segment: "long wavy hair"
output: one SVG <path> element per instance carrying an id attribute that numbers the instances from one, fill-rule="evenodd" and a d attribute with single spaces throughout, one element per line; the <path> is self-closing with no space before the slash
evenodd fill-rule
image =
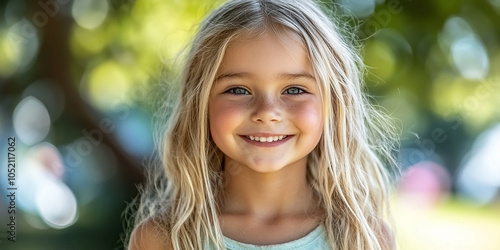
<path id="1" fill-rule="evenodd" d="M 271 32 L 277 35 L 293 34 L 304 44 L 318 83 L 323 101 L 324 129 L 319 143 L 309 156 L 307 178 L 319 198 L 324 214 L 322 222 L 326 230 L 330 245 L 335 249 L 383 249 L 390 245 L 383 221 L 389 210 L 390 168 L 396 166 L 392 156 L 396 139 L 394 129 L 383 114 L 370 105 L 363 88 L 364 65 L 352 40 L 347 38 L 343 29 L 312 0 L 231 0 L 212 12 L 202 23 L 192 43 L 180 81 L 180 97 L 170 117 L 158 148 L 162 158 L 162 168 L 158 172 L 151 171 L 149 180 L 141 191 L 142 195 L 135 217 L 135 226 L 146 220 L 154 219 L 175 249 L 203 249 L 207 242 L 219 249 L 224 249 L 222 233 L 218 221 L 218 198 L 223 185 L 222 153 L 211 138 L 208 117 L 209 95 L 228 44 L 238 36 L 252 32 Z"/>

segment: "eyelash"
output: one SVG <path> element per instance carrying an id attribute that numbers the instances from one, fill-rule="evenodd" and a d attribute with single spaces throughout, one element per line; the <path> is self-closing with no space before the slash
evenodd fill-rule
<path id="1" fill-rule="evenodd" d="M 240 93 L 240 94 L 235 93 L 235 90 L 242 90 L 246 92 L 247 93 L 249 93 L 249 91 L 242 87 L 235 87 L 231 88 L 225 91 L 224 93 L 228 93 L 234 95 L 244 95 Z"/>
<path id="2" fill-rule="evenodd" d="M 284 93 L 292 89 L 297 89 L 298 91 L 298 93 L 296 94 L 290 94 L 289 92 L 289 95 L 300 95 L 306 93 L 307 93 L 304 89 L 297 87 L 289 87 L 291 88 L 287 88 L 284 92 Z"/>
<path id="3" fill-rule="evenodd" d="M 234 95 L 243 95 L 250 94 L 250 92 L 246 89 L 242 87 L 234 87 L 225 91 L 224 93 L 228 93 Z M 299 95 L 307 93 L 305 90 L 299 87 L 289 87 L 282 93 L 285 93 L 292 89 L 297 89 L 299 93 L 293 94 L 288 93 L 288 95 Z M 242 90 L 247 93 L 244 94 L 240 93 L 235 93 L 236 90 Z"/>

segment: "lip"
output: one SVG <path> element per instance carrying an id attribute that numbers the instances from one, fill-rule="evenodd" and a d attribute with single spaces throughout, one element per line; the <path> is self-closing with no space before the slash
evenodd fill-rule
<path id="1" fill-rule="evenodd" d="M 282 136 L 286 136 L 289 134 L 282 134 L 266 133 L 250 133 L 252 134 L 241 135 L 244 136 L 252 136 L 256 137 L 254 136 L 261 137 L 267 137 Z"/>
<path id="2" fill-rule="evenodd" d="M 292 138 L 295 135 L 279 134 L 259 133 L 254 133 L 256 134 L 240 135 L 240 136 L 244 141 L 252 145 L 260 147 L 275 147 L 283 144 Z M 251 140 L 247 137 L 249 136 L 266 137 L 282 136 L 286 136 L 285 135 L 287 136 L 281 140 L 270 142 L 263 142 Z"/>

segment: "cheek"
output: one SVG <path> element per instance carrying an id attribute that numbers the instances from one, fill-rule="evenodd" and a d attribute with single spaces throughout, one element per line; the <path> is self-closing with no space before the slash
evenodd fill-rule
<path id="1" fill-rule="evenodd" d="M 230 136 L 234 134 L 236 129 L 240 123 L 242 112 L 241 108 L 236 105 L 229 105 L 222 102 L 215 101 L 211 103 L 210 102 L 209 111 L 210 131 L 213 139 L 219 147 L 224 137 Z"/>
<path id="2" fill-rule="evenodd" d="M 320 101 L 315 100 L 313 101 L 307 101 L 293 107 L 291 111 L 297 123 L 297 126 L 301 129 L 303 133 L 308 134 L 314 134 L 317 139 L 321 136 L 323 127 L 322 108 Z"/>

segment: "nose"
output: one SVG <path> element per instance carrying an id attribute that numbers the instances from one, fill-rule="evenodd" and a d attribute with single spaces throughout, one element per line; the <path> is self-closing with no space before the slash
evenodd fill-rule
<path id="1" fill-rule="evenodd" d="M 251 115 L 252 121 L 256 123 L 266 123 L 281 122 L 282 120 L 281 109 L 281 105 L 279 101 L 274 98 L 268 96 L 264 96 L 256 100 L 254 104 L 254 109 Z"/>

